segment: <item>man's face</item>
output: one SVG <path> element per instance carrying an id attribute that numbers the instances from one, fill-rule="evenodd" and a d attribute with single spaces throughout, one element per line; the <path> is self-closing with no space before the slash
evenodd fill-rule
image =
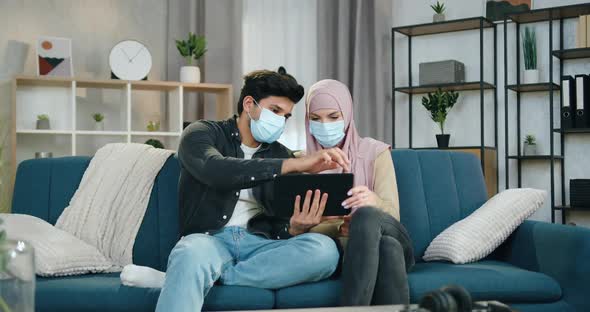
<path id="1" fill-rule="evenodd" d="M 248 114 L 255 120 L 258 120 L 262 111 L 262 108 L 265 108 L 277 115 L 285 117 L 287 120 L 291 117 L 293 108 L 295 104 L 288 97 L 270 96 L 262 99 L 258 101 L 259 108 L 252 96 L 245 97 L 243 102 L 244 108 L 244 112 Z"/>

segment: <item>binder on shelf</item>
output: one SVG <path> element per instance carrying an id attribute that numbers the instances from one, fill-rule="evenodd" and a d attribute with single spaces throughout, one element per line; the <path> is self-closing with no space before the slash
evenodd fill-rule
<path id="1" fill-rule="evenodd" d="M 588 116 L 590 113 L 590 76 L 586 75 L 575 75 L 576 83 L 576 98 L 575 117 L 574 124 L 576 128 L 588 128 Z"/>
<path id="2" fill-rule="evenodd" d="M 576 83 L 574 77 L 570 76 L 563 76 L 561 86 L 562 86 L 561 93 L 562 97 L 561 118 L 561 129 L 570 129 L 574 127 L 574 108 L 576 105 Z"/>
<path id="3" fill-rule="evenodd" d="M 587 16 L 580 16 L 579 19 L 577 27 L 577 38 L 576 42 L 577 44 L 577 48 L 586 48 L 587 46 L 587 35 L 588 37 L 587 31 L 588 27 L 587 22 L 588 19 Z"/>
<path id="4" fill-rule="evenodd" d="M 586 43 L 585 48 L 586 48 L 590 47 L 590 15 L 585 15 L 586 23 Z"/>

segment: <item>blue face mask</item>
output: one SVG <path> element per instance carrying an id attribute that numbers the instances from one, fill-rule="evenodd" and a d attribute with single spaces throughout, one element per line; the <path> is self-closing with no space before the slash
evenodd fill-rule
<path id="1" fill-rule="evenodd" d="M 280 116 L 267 109 L 262 107 L 255 101 L 254 101 L 261 110 L 260 116 L 258 120 L 254 120 L 248 112 L 248 116 L 250 117 L 250 126 L 253 137 L 258 142 L 268 143 L 272 143 L 278 140 L 284 131 L 286 119 L 282 116 Z"/>
<path id="2" fill-rule="evenodd" d="M 337 145 L 341 142 L 345 135 L 344 130 L 345 124 L 343 120 L 338 121 L 325 123 L 314 121 L 310 121 L 310 132 L 322 147 L 327 148 L 331 148 Z"/>

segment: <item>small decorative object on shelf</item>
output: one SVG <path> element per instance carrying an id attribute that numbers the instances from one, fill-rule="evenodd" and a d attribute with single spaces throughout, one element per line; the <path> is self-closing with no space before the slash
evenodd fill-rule
<path id="1" fill-rule="evenodd" d="M 149 121 L 147 126 L 147 130 L 150 132 L 160 131 L 160 121 Z"/>
<path id="2" fill-rule="evenodd" d="M 525 65 L 524 78 L 525 84 L 532 84 L 539 83 L 539 72 L 537 66 L 537 59 L 536 34 L 535 30 L 527 26 L 523 35 L 522 42 L 523 53 Z"/>
<path id="3" fill-rule="evenodd" d="M 590 209 L 590 179 L 570 179 L 570 203 L 571 207 L 578 209 Z"/>
<path id="4" fill-rule="evenodd" d="M 422 98 L 422 105 L 430 112 L 431 118 L 434 122 L 438 123 L 442 134 L 436 135 L 437 143 L 439 148 L 448 148 L 449 145 L 450 135 L 444 133 L 444 124 L 449 111 L 450 111 L 457 101 L 459 96 L 458 92 L 452 91 L 443 92 L 440 88 L 433 94 L 429 92 L 427 96 Z"/>
<path id="5" fill-rule="evenodd" d="M 204 36 L 197 36 L 191 32 L 189 32 L 189 36 L 187 40 L 176 40 L 176 46 L 179 52 L 186 60 L 187 66 L 181 67 L 180 76 L 180 81 L 190 83 L 200 83 L 200 70 L 198 66 L 192 66 L 193 60 L 198 60 L 207 52 L 206 45 L 206 40 Z"/>
<path id="6" fill-rule="evenodd" d="M 446 10 L 444 3 L 440 3 L 438 0 L 437 3 L 432 5 L 431 6 L 435 13 L 433 16 L 433 21 L 434 23 L 441 22 L 445 21 L 445 15 L 444 13 Z"/>
<path id="7" fill-rule="evenodd" d="M 92 115 L 92 116 L 95 122 L 95 130 L 98 131 L 104 131 L 104 115 L 100 113 L 96 113 Z"/>
<path id="8" fill-rule="evenodd" d="M 526 135 L 523 148 L 523 152 L 524 156 L 532 156 L 537 154 L 537 148 L 536 139 L 534 135 Z"/>
<path id="9" fill-rule="evenodd" d="M 163 143 L 156 139 L 148 139 L 144 144 L 150 145 L 156 148 L 164 149 L 166 147 L 163 144 Z"/>
<path id="10" fill-rule="evenodd" d="M 54 76 L 69 77 L 73 76 L 72 53 L 71 39 L 66 38 L 46 37 L 39 37 L 37 41 L 37 74 L 41 76 Z"/>
<path id="11" fill-rule="evenodd" d="M 3 229 L 0 234 L 0 311 L 7 312 L 15 311 L 22 312 L 34 312 L 35 286 L 35 276 L 34 253 L 32 246 L 25 242 L 21 241 L 15 241 L 7 239 L 7 234 Z M 2 219 L 0 219 L 0 224 L 2 224 Z"/>
<path id="12" fill-rule="evenodd" d="M 46 158 L 52 158 L 53 156 L 52 152 L 35 152 L 35 159 Z"/>
<path id="13" fill-rule="evenodd" d="M 493 21 L 502 21 L 507 15 L 520 12 L 525 12 L 530 10 L 533 6 L 533 0 L 486 0 L 485 11 L 485 17 Z"/>
<path id="14" fill-rule="evenodd" d="M 446 60 L 442 61 L 419 63 L 419 82 L 421 86 L 437 84 L 457 83 L 461 83 L 465 82 L 465 65 L 459 61 L 453 60 Z"/>
<path id="15" fill-rule="evenodd" d="M 50 123 L 49 116 L 46 114 L 42 114 L 37 116 L 36 129 L 41 130 L 49 130 L 50 128 Z"/>
<path id="16" fill-rule="evenodd" d="M 152 57 L 146 45 L 136 40 L 125 40 L 116 44 L 111 50 L 109 57 L 109 63 L 111 71 L 111 79 L 117 79 L 133 81 L 146 80 L 152 66 Z"/>

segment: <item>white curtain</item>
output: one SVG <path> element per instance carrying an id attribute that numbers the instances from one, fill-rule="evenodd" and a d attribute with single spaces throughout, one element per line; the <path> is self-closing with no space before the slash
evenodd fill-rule
<path id="1" fill-rule="evenodd" d="M 244 0 L 243 5 L 243 50 L 242 61 L 244 73 L 258 69 L 264 69 L 277 70 L 279 66 L 284 66 L 290 74 L 294 76 L 307 92 L 310 86 L 317 81 L 317 23 L 316 16 L 318 0 Z M 304 126 L 305 108 L 305 96 L 295 107 L 293 116 L 287 123 L 287 129 L 279 141 L 288 147 L 295 150 L 305 149 L 305 130 Z"/>

